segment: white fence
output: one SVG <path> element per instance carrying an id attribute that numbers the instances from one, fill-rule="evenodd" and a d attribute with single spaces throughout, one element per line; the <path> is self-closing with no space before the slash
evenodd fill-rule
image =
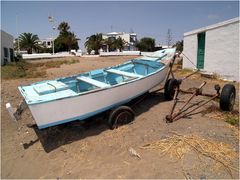
<path id="1" fill-rule="evenodd" d="M 140 51 L 124 51 L 120 52 L 100 52 L 100 56 L 129 56 L 127 55 L 131 56 L 140 55 Z"/>
<path id="2" fill-rule="evenodd" d="M 71 54 L 68 52 L 60 52 L 62 53 L 57 53 L 53 55 L 54 54 L 46 53 L 30 54 L 22 54 L 22 58 L 25 59 L 38 59 L 51 58 L 55 58 L 66 57 L 81 56 L 82 56 L 82 54 L 77 52 L 76 55 Z"/>

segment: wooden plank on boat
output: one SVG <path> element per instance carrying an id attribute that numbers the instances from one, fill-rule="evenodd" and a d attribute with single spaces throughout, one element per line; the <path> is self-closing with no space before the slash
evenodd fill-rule
<path id="1" fill-rule="evenodd" d="M 90 84 L 100 88 L 103 88 L 110 87 L 110 85 L 96 80 L 83 76 L 78 77 L 76 79 L 80 81 L 83 81 Z"/>
<path id="2" fill-rule="evenodd" d="M 107 72 L 120 75 L 133 78 L 140 78 L 144 76 L 138 74 L 127 72 L 114 69 L 109 69 L 105 71 Z"/>

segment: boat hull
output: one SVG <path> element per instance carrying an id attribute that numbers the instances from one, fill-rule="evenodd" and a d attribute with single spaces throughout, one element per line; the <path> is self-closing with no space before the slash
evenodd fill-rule
<path id="1" fill-rule="evenodd" d="M 43 103 L 29 105 L 29 108 L 36 122 L 37 126 L 41 129 L 60 124 L 68 122 L 75 120 L 82 120 L 97 114 L 113 108 L 126 103 L 135 98 L 147 92 L 154 87 L 163 81 L 164 81 L 169 67 L 166 65 L 161 69 L 154 73 L 142 78 L 132 81 L 114 86 L 110 88 L 102 89 L 98 91 L 86 93 L 75 97 L 71 97 Z"/>

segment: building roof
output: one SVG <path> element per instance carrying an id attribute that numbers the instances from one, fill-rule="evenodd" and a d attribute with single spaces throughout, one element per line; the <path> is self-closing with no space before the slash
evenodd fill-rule
<path id="1" fill-rule="evenodd" d="M 14 39 L 14 37 L 12 35 L 8 33 L 3 30 L 1 30 L 1 34 L 4 34 Z"/>
<path id="2" fill-rule="evenodd" d="M 208 30 L 214 29 L 219 27 L 228 25 L 230 24 L 239 22 L 239 17 L 238 17 L 225 21 L 221 22 L 208 26 L 204 27 L 191 31 L 184 33 L 184 36 L 187 36 L 199 33 L 204 32 Z"/>
<path id="3" fill-rule="evenodd" d="M 107 35 L 113 35 L 124 34 L 121 32 L 110 32 L 112 33 L 107 33 Z"/>
<path id="4" fill-rule="evenodd" d="M 108 33 L 102 34 L 107 36 L 112 35 L 120 35 L 129 34 L 134 36 L 138 35 L 136 33 L 132 33 L 118 32 L 112 32 Z"/>

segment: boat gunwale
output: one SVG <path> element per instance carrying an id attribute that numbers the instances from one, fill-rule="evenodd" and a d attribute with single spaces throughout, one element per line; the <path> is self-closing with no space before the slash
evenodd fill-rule
<path id="1" fill-rule="evenodd" d="M 47 100 L 34 100 L 34 102 L 31 102 L 31 100 L 28 100 L 27 96 L 23 88 L 22 87 L 24 86 L 19 86 L 18 88 L 21 93 L 24 97 L 25 100 L 28 105 L 33 105 L 47 103 L 53 101 L 55 101 L 69 98 L 73 98 L 79 96 L 80 96 L 97 92 L 101 91 L 118 87 L 124 85 L 136 82 L 137 81 L 147 78 L 159 72 L 168 67 L 169 64 L 172 60 L 172 58 L 171 58 L 167 60 L 167 64 L 166 62 L 158 62 L 164 65 L 159 69 L 145 76 L 137 78 L 131 80 L 126 82 L 123 82 L 110 86 L 111 87 L 99 88 L 88 91 L 80 93 L 76 93 L 75 95 L 68 96 L 55 99 Z M 133 59 L 125 62 L 124 63 L 109 67 L 103 68 L 101 69 L 107 69 L 117 67 L 121 65 L 130 63 Z M 81 74 L 76 74 L 78 75 L 67 76 L 69 77 L 63 77 L 55 79 L 56 80 L 60 80 L 66 78 L 76 77 L 77 76 Z M 30 85 L 32 85 L 44 82 L 50 81 L 51 80 L 47 80 L 43 81 L 31 84 Z M 82 73 L 82 74 L 90 72 L 90 71 Z M 24 85 L 27 86 L 29 86 L 28 85 Z M 149 60 L 144 60 L 147 61 Z"/>
<path id="2" fill-rule="evenodd" d="M 28 102 L 31 100 L 29 100 L 25 102 L 29 105 L 33 105 L 47 103 L 52 101 L 56 101 L 69 98 L 75 98 L 75 97 L 84 95 L 93 93 L 101 91 L 108 89 L 111 89 L 121 86 L 136 82 L 137 81 L 147 78 L 161 71 L 166 68 L 167 68 L 169 63 L 167 64 L 163 64 L 165 65 L 158 70 L 154 72 L 149 74 L 149 75 L 133 79 L 129 81 L 122 83 L 116 84 L 112 86 L 104 88 L 99 88 L 84 92 L 80 93 L 78 93 L 75 95 L 64 97 L 50 100 L 40 101 L 42 100 L 37 100 L 34 102 Z M 24 97 L 24 98 L 26 97 L 25 94 L 24 90 L 20 87 L 19 86 L 19 90 Z M 169 61 L 170 63 L 170 60 Z"/>

